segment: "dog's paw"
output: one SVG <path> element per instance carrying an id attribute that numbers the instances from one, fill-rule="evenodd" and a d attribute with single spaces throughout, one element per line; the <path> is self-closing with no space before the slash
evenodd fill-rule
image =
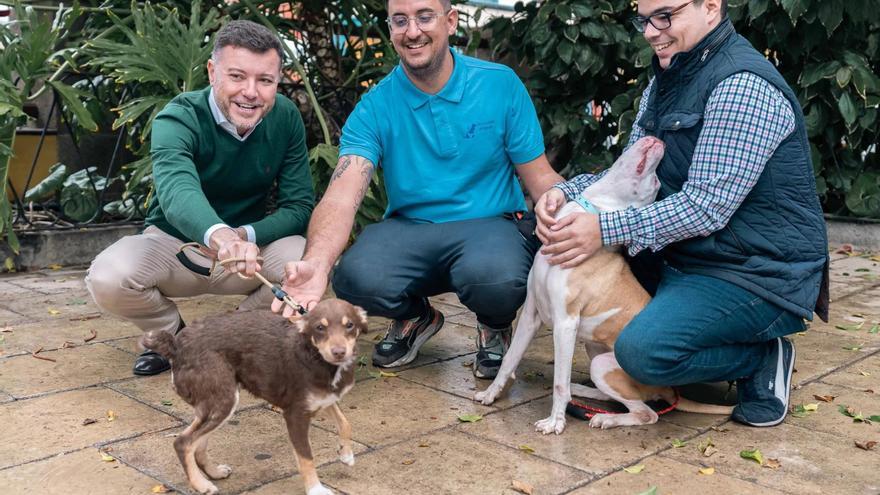
<path id="1" fill-rule="evenodd" d="M 499 392 L 494 385 L 490 385 L 486 390 L 481 391 L 474 394 L 474 401 L 482 403 L 484 405 L 491 405 L 495 400 Z"/>
<path id="2" fill-rule="evenodd" d="M 566 420 L 564 414 L 559 414 L 557 415 L 551 415 L 550 417 L 540 420 L 535 423 L 536 431 L 546 434 L 554 433 L 558 435 L 564 431 L 566 424 Z"/>
<path id="3" fill-rule="evenodd" d="M 225 479 L 229 477 L 233 471 L 230 465 L 218 465 L 211 470 L 210 471 L 206 470 L 206 474 L 213 479 Z"/>
<path id="4" fill-rule="evenodd" d="M 339 458 L 340 461 L 345 464 L 349 466 L 353 466 L 355 463 L 355 458 L 353 453 L 349 451 L 350 452 L 340 453 Z"/>
<path id="5" fill-rule="evenodd" d="M 326 487 L 320 483 L 319 483 L 307 489 L 307 495 L 334 495 L 334 492 Z"/>
<path id="6" fill-rule="evenodd" d="M 205 479 L 205 483 L 193 484 L 193 487 L 197 493 L 204 495 L 215 495 L 219 493 L 218 488 L 214 484 L 209 482 Z"/>

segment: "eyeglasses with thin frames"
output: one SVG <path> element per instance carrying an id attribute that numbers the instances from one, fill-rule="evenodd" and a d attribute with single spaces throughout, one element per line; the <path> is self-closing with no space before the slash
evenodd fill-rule
<path id="1" fill-rule="evenodd" d="M 400 34 L 406 32 L 411 21 L 414 21 L 419 30 L 424 31 L 429 31 L 435 27 L 439 18 L 448 14 L 452 10 L 448 10 L 441 13 L 430 11 L 422 12 L 414 16 L 396 15 L 392 15 L 387 19 L 387 23 L 392 34 Z"/>
<path id="2" fill-rule="evenodd" d="M 637 15 L 632 17 L 631 21 L 637 31 L 641 33 L 644 33 L 649 22 L 655 29 L 660 31 L 668 29 L 671 27 L 671 18 L 676 14 L 687 6 L 693 3 L 696 0 L 691 0 L 667 12 L 662 12 L 646 16 Z"/>

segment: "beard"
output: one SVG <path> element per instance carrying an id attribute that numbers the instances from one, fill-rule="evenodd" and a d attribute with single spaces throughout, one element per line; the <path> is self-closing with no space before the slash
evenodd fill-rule
<path id="1" fill-rule="evenodd" d="M 401 56 L 400 60 L 406 71 L 410 75 L 415 78 L 423 81 L 427 81 L 431 79 L 441 71 L 445 57 L 448 51 L 448 46 L 447 46 L 419 65 L 414 65 L 409 62 L 406 57 Z"/>

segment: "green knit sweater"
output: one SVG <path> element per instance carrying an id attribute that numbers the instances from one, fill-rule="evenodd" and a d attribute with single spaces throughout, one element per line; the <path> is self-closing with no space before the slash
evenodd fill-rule
<path id="1" fill-rule="evenodd" d="M 146 225 L 154 225 L 167 233 L 187 242 L 204 242 L 203 237 L 208 228 L 220 222 L 235 227 L 249 224 L 254 228 L 257 245 L 262 246 L 282 237 L 305 232 L 315 202 L 303 122 L 295 105 L 283 95 L 276 95 L 275 105 L 244 142 L 239 141 L 215 123 L 208 101 L 210 91 L 209 87 L 204 90 L 184 93 L 174 98 L 156 117 L 152 125 L 151 151 L 155 194 L 147 212 Z M 267 199 L 277 184 L 276 211 L 267 216 Z"/>

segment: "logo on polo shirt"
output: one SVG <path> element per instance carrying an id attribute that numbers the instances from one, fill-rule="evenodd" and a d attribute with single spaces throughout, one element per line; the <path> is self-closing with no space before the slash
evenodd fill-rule
<path id="1" fill-rule="evenodd" d="M 469 125 L 463 137 L 466 139 L 472 139 L 477 135 L 493 129 L 496 121 L 492 120 L 483 122 L 473 123 Z"/>

